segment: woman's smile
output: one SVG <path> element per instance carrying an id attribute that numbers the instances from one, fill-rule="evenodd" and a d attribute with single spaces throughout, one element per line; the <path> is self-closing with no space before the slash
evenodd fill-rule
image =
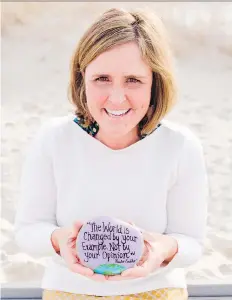
<path id="1" fill-rule="evenodd" d="M 128 115 L 132 110 L 131 108 L 122 110 L 112 110 L 104 108 L 104 110 L 107 116 L 111 117 L 109 118 L 114 118 L 121 119 Z"/>

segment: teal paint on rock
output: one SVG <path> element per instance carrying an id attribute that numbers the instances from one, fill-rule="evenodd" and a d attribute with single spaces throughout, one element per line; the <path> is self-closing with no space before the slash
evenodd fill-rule
<path id="1" fill-rule="evenodd" d="M 93 270 L 95 273 L 105 275 L 116 275 L 121 274 L 125 269 L 126 271 L 126 267 L 122 266 L 123 265 L 113 264 L 103 264 L 105 265 L 101 265 Z"/>

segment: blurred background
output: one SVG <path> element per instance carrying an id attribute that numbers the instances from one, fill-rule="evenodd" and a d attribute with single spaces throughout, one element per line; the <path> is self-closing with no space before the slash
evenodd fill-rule
<path id="1" fill-rule="evenodd" d="M 2 174 L 1 249 L 1 283 L 7 283 L 13 286 L 19 282 L 38 285 L 48 258 L 34 258 L 22 252 L 14 243 L 13 226 L 15 213 L 20 195 L 19 187 L 22 164 L 29 144 L 34 135 L 45 120 L 54 116 L 64 115 L 74 110 L 67 100 L 70 59 L 81 35 L 99 14 L 112 7 L 137 8 L 146 7 L 156 12 L 163 20 L 169 33 L 174 57 L 179 91 L 178 104 L 166 118 L 190 127 L 200 138 L 204 148 L 210 186 L 209 211 L 204 256 L 200 261 L 186 270 L 188 283 L 219 283 L 232 282 L 232 137 L 232 3 L 169 2 L 143 3 L 138 2 L 108 3 L 100 2 L 96 3 L 28 2 L 5 2 L 1 5 L 2 53 L 2 75 L 1 79 L 2 91 L 2 116 L 1 120 L 2 132 L 1 148 Z"/>

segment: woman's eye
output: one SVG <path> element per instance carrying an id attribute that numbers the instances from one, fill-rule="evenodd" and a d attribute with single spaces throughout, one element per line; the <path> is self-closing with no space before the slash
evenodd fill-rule
<path id="1" fill-rule="evenodd" d="M 103 76 L 100 77 L 95 79 L 95 81 L 107 81 L 108 78 Z"/>
<path id="2" fill-rule="evenodd" d="M 108 81 L 108 77 L 102 76 L 97 78 L 96 77 L 95 81 L 103 81 L 101 82 L 105 81 Z M 135 78 L 128 78 L 128 81 L 134 83 L 136 83 L 141 82 Z"/>
<path id="3" fill-rule="evenodd" d="M 131 80 L 128 82 L 135 82 L 133 83 L 141 82 L 135 78 L 130 78 L 127 80 Z"/>

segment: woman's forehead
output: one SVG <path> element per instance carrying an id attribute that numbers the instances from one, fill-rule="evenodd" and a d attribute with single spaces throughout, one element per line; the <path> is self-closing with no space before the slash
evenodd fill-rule
<path id="1" fill-rule="evenodd" d="M 123 46 L 118 46 L 102 53 L 89 64 L 86 69 L 91 76 L 96 76 L 106 74 L 104 75 L 119 74 L 125 76 L 133 75 L 134 76 L 145 77 L 149 76 L 151 71 L 150 68 L 142 58 L 140 51 L 137 45 L 129 43 L 131 44 L 121 45 Z"/>

